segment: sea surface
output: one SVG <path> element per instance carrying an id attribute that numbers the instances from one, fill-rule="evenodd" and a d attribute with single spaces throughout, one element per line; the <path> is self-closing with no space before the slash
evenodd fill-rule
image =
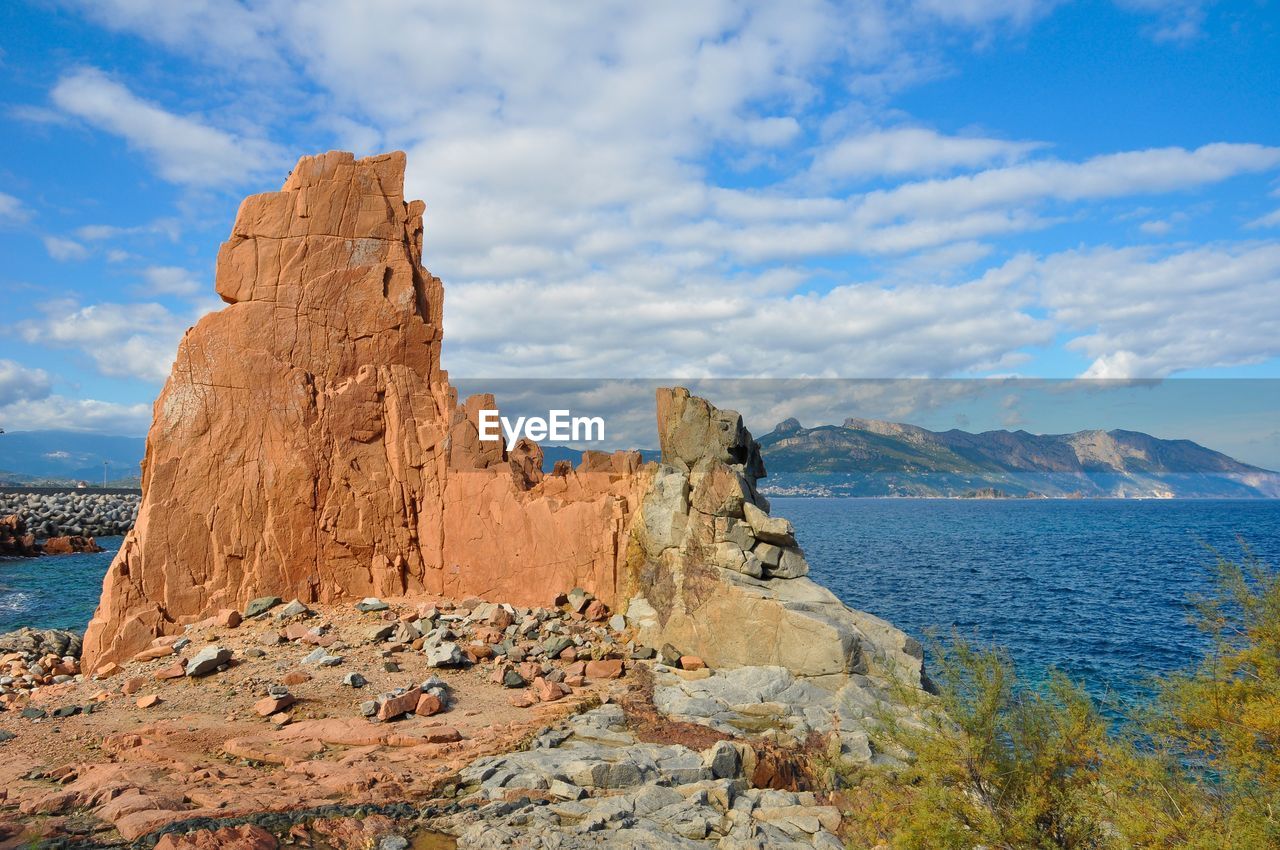
<path id="1" fill-rule="evenodd" d="M 877 614 L 923 640 L 931 630 L 945 639 L 952 632 L 1007 647 L 1027 679 L 1036 680 L 1052 665 L 1085 684 L 1096 695 L 1123 701 L 1137 694 L 1151 675 L 1186 668 L 1203 654 L 1206 640 L 1190 621 L 1189 596 L 1211 590 L 1208 570 L 1217 553 L 1238 557 L 1242 540 L 1267 562 L 1280 565 L 1280 500 L 1186 500 L 1182 501 L 862 499 L 775 497 L 772 512 L 792 520 L 809 559 L 812 575 L 852 606 Z M 0 633 L 25 625 L 82 629 L 95 608 L 104 573 L 123 538 L 102 538 L 103 554 L 0 560 Z"/>
<path id="2" fill-rule="evenodd" d="M 105 551 L 98 553 L 83 553 L 32 558 L 0 558 L 0 634 L 25 626 L 68 629 L 83 632 L 97 604 L 106 570 L 122 542 L 124 537 L 100 537 L 95 540 Z"/>
<path id="3" fill-rule="evenodd" d="M 1187 668 L 1203 655 L 1208 641 L 1192 622 L 1191 595 L 1213 590 L 1209 568 L 1219 555 L 1238 560 L 1241 540 L 1270 565 L 1280 564 L 1280 500 L 983 500 L 807 498 L 773 497 L 772 512 L 792 520 L 808 557 L 813 578 L 831 588 L 848 605 L 879 615 L 918 638 L 933 632 L 945 642 L 952 634 L 1007 648 L 1025 680 L 1039 681 L 1050 667 L 1063 671 L 1117 709 L 1143 693 L 1151 675 Z"/>

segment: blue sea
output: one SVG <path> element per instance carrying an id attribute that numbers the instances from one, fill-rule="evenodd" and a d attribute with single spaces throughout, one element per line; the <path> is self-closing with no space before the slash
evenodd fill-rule
<path id="1" fill-rule="evenodd" d="M 68 629 L 83 632 L 96 607 L 107 568 L 123 541 L 124 537 L 100 537 L 95 540 L 105 550 L 101 553 L 25 558 L 0 558 L 0 634 L 25 626 Z"/>
<path id="2" fill-rule="evenodd" d="M 934 630 L 944 641 L 952 633 L 1008 648 L 1024 679 L 1037 682 L 1050 667 L 1063 671 L 1103 700 L 1124 703 L 1141 692 L 1152 675 L 1187 668 L 1203 655 L 1208 642 L 1192 621 L 1191 595 L 1212 591 L 1211 567 L 1218 553 L 1233 560 L 1241 554 L 1241 540 L 1269 565 L 1280 565 L 1280 500 L 985 500 L 776 498 L 771 512 L 792 519 L 811 566 L 811 577 L 831 588 L 846 604 L 881 616 L 918 638 Z"/>
<path id="3" fill-rule="evenodd" d="M 877 614 L 922 639 L 932 629 L 944 637 L 953 632 L 1007 647 L 1027 679 L 1038 680 L 1050 666 L 1063 670 L 1100 697 L 1135 695 L 1151 675 L 1184 668 L 1199 659 L 1207 645 L 1190 620 L 1190 595 L 1211 590 L 1207 568 L 1215 559 L 1212 549 L 1228 557 L 1239 556 L 1241 540 L 1272 565 L 1280 563 L 1280 501 L 964 500 L 773 498 L 773 513 L 792 519 L 811 565 L 812 577 L 833 589 L 849 605 Z M 94 610 L 104 573 L 122 538 L 99 539 L 106 553 L 0 561 L 0 633 L 25 625 L 82 629 Z"/>

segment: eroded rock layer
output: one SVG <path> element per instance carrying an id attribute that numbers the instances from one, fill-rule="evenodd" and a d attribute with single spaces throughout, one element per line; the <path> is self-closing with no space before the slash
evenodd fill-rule
<path id="1" fill-rule="evenodd" d="M 144 497 L 137 523 L 105 577 L 103 596 L 85 638 L 86 666 L 131 655 L 157 635 L 268 593 L 310 601 L 423 592 L 545 604 L 564 589 L 582 585 L 613 603 L 630 519 L 646 486 L 638 455 L 618 455 L 575 472 L 543 479 L 536 445 L 511 452 L 477 439 L 474 411 L 493 404 L 490 397 L 459 404 L 440 363 L 442 285 L 421 267 L 423 203 L 403 200 L 404 154 L 397 153 L 357 160 L 349 153 L 333 153 L 301 159 L 280 191 L 247 197 L 217 261 L 216 289 L 229 307 L 203 318 L 183 336 L 170 377 L 155 405 L 143 469 Z"/>

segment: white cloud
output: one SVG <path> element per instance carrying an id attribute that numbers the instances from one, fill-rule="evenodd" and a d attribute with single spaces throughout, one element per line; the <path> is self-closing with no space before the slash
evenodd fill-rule
<path id="1" fill-rule="evenodd" d="M 851 376 L 964 374 L 1006 367 L 1017 360 L 1019 348 L 1049 342 L 1052 327 L 1028 314 L 1028 299 L 1010 287 L 1014 277 L 991 275 L 956 286 L 921 283 L 850 283 L 823 294 L 778 296 L 771 280 L 744 276 L 725 283 L 707 274 L 691 277 L 639 264 L 618 274 L 590 274 L 551 288 L 529 281 L 452 286 L 446 316 L 446 367 L 456 374 L 473 377 L 498 377 L 524 373 L 624 376 Z M 556 315 L 556 322 L 528 322 L 528 315 Z M 611 293 L 609 300 L 592 296 L 605 286 Z M 619 345 L 618 340 L 635 339 L 639 344 Z M 503 309 L 517 303 L 520 310 Z"/>
<path id="2" fill-rule="evenodd" d="M 845 138 L 818 151 L 810 171 L 817 178 L 862 178 L 895 177 L 905 175 L 930 175 L 950 171 L 960 167 L 975 167 L 997 162 L 1011 162 L 1022 158 L 1040 145 L 1035 143 L 1013 142 L 990 138 L 943 135 L 931 129 L 904 127 L 870 132 Z"/>
<path id="3" fill-rule="evenodd" d="M 214 127 L 195 117 L 177 115 L 136 96 L 127 88 L 94 68 L 81 68 L 62 77 L 52 91 L 51 96 L 56 106 L 96 127 L 125 139 L 130 146 L 152 159 L 161 176 L 173 183 L 204 187 L 238 185 L 273 168 L 280 168 L 284 160 L 279 147 L 262 139 L 237 135 Z"/>
<path id="4" fill-rule="evenodd" d="M 181 234 L 181 225 L 173 218 L 160 218 L 147 224 L 131 226 L 124 226 L 108 224 L 98 224 L 84 225 L 76 229 L 75 234 L 79 239 L 90 242 L 104 241 L 139 235 L 154 234 L 162 235 L 170 241 L 177 241 Z"/>
<path id="5" fill-rule="evenodd" d="M 0 408 L 21 401 L 32 401 L 47 397 L 51 391 L 50 378 L 44 370 L 28 368 L 8 359 L 0 359 Z"/>
<path id="6" fill-rule="evenodd" d="M 271 16 L 262 14 L 261 8 L 270 4 L 246 4 L 216 0 L 185 0 L 179 3 L 155 0 L 73 0 L 71 4 L 80 8 L 96 22 L 112 30 L 136 33 L 151 41 L 181 52 L 197 51 L 206 58 L 228 65 L 242 65 L 247 61 L 267 63 L 270 70 L 279 73 L 281 68 L 266 38 L 273 23 Z"/>
<path id="7" fill-rule="evenodd" d="M 1251 228 L 1263 228 L 1280 227 L 1280 209 L 1271 212 L 1251 221 L 1247 226 Z"/>
<path id="8" fill-rule="evenodd" d="M 1242 243 L 1173 250 L 1145 247 L 1070 251 L 1047 257 L 1028 271 L 1028 283 L 1039 289 L 1039 297 L 1061 329 L 1078 333 L 1067 346 L 1094 360 L 1085 377 L 1130 378 L 1162 377 L 1184 370 L 1255 363 L 1280 355 L 1280 301 L 1275 294 L 1280 287 L 1280 243 Z"/>
<path id="9" fill-rule="evenodd" d="M 1078 163 L 1055 160 L 1038 161 L 951 178 L 914 183 L 868 194 L 856 213 L 859 220 L 878 224 L 907 217 L 951 216 L 978 210 L 1051 200 L 1069 202 L 1171 192 L 1225 180 L 1240 175 L 1271 170 L 1280 165 L 1280 148 L 1253 144 L 1214 143 L 1191 150 L 1174 147 L 1142 150 L 1103 155 Z"/>
<path id="10" fill-rule="evenodd" d="M 1153 22 L 1145 28 L 1147 35 L 1157 42 L 1172 43 L 1186 43 L 1201 37 L 1206 15 L 1206 7 L 1211 0 L 1116 0 L 1119 7 L 1154 18 Z"/>
<path id="11" fill-rule="evenodd" d="M 30 217 L 30 213 L 18 198 L 0 191 L 0 224 L 7 223 L 11 224 L 24 222 Z"/>
<path id="12" fill-rule="evenodd" d="M 204 287 L 190 271 L 179 267 L 165 266 L 154 266 L 144 269 L 143 274 L 146 283 L 146 289 L 149 293 L 182 296 L 189 296 L 199 293 Z"/>
<path id="13" fill-rule="evenodd" d="M 81 261 L 88 258 L 89 252 L 83 245 L 69 238 L 54 236 L 44 236 L 42 240 L 47 252 L 51 258 L 59 262 L 76 261 Z"/>
<path id="14" fill-rule="evenodd" d="M 187 328 L 210 308 L 210 304 L 201 304 L 185 315 L 177 315 L 159 303 L 102 303 L 81 307 L 73 303 L 60 303 L 46 305 L 43 319 L 22 321 L 17 327 L 22 337 L 32 343 L 80 350 L 92 360 L 99 372 L 107 376 L 136 378 L 152 382 L 161 382 L 168 376 L 180 338 Z"/>
<path id="15" fill-rule="evenodd" d="M 402 146 L 409 154 L 407 195 L 426 199 L 425 262 L 447 282 L 445 365 L 460 374 L 943 375 L 1006 371 L 1065 331 L 1101 371 L 1155 374 L 1260 355 L 1262 336 L 1246 331 L 1241 345 L 1173 323 L 1186 344 L 1141 339 L 1123 315 L 1152 301 L 1150 292 L 1123 279 L 1174 274 L 1173 254 L 1142 249 L 1104 261 L 1088 247 L 1075 256 L 1122 280 L 1109 307 L 1089 306 L 1058 283 L 1075 273 L 1065 256 L 1009 258 L 1000 238 L 1069 221 L 1112 220 L 1111 199 L 1148 205 L 1137 227 L 1152 233 L 1178 220 L 1155 197 L 1280 167 L 1280 147 L 1228 143 L 1111 152 L 1077 162 L 1056 158 L 1037 142 L 1001 140 L 999 127 L 982 135 L 947 135 L 885 108 L 884 94 L 946 70 L 936 46 L 947 38 L 1027 26 L 1055 4 L 966 0 L 956 2 L 740 4 L 598 3 L 559 11 L 515 4 L 321 0 L 306 4 L 106 0 L 85 9 L 97 21 L 215 65 L 236 87 L 280 106 L 253 114 L 362 151 Z M 53 93 L 59 107 L 130 142 L 170 181 L 202 187 L 260 178 L 264 188 L 277 186 L 288 164 L 260 133 L 230 123 L 229 113 L 177 115 L 91 68 L 66 75 Z M 163 377 L 185 319 L 153 304 L 70 308 L 52 339 L 87 349 L 103 372 Z M 169 268 L 153 285 L 182 293 L 199 291 L 183 269 Z M 138 230 L 90 224 L 74 234 L 85 243 Z M 1238 265 L 1252 247 L 1216 246 L 1217 259 Z M 111 326 L 100 349 L 76 341 Z M 1210 299 L 1204 306 L 1213 323 L 1228 319 Z"/>
<path id="16" fill-rule="evenodd" d="M 1000 22 L 1007 22 L 1017 25 L 1023 25 L 1047 13 L 1059 4 L 1060 0 L 916 0 L 914 5 L 919 9 L 942 20 L 977 27 Z"/>
<path id="17" fill-rule="evenodd" d="M 150 424 L 152 409 L 150 404 L 126 404 L 90 399 L 73 399 L 58 394 L 38 399 L 17 401 L 0 407 L 0 423 L 6 430 L 62 430 L 131 436 L 145 434 Z"/>

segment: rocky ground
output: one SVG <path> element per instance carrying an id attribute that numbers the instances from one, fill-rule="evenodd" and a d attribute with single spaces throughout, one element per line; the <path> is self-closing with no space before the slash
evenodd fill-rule
<path id="1" fill-rule="evenodd" d="M 17 515 L 37 540 L 70 536 L 113 536 L 125 534 L 134 524 L 141 498 L 139 494 L 120 494 L 80 492 L 58 493 L 0 493 L 0 516 Z"/>
<path id="2" fill-rule="evenodd" d="M 835 729 L 830 696 L 777 667 L 712 672 L 696 658 L 637 646 L 631 625 L 583 592 L 573 591 L 555 609 L 528 609 L 469 600 L 365 600 L 357 605 L 315 608 L 267 597 L 158 640 L 131 660 L 84 677 L 75 664 L 78 645 L 66 633 L 30 631 L 1 638 L 5 710 L 0 712 L 0 847 L 47 846 L 277 847 L 392 847 L 456 846 L 835 847 L 839 815 L 799 787 L 787 756 L 816 732 Z M 866 746 L 865 738 L 846 742 L 851 752 Z"/>

